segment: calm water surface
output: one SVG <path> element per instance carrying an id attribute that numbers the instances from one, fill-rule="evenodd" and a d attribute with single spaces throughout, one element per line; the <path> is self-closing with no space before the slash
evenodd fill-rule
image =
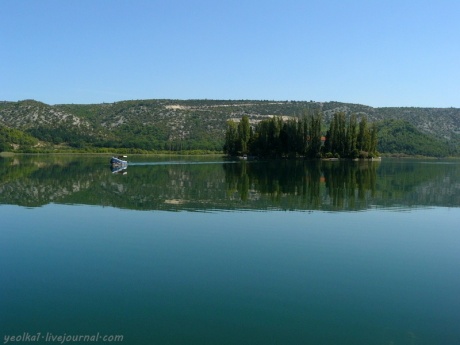
<path id="1" fill-rule="evenodd" d="M 237 162 L 200 158 L 189 160 L 168 158 L 130 157 L 133 162 L 124 172 L 111 172 L 107 157 L 26 156 L 0 159 L 0 336 L 42 333 L 123 335 L 124 344 L 460 344 L 460 161 L 386 160 L 371 163 L 282 161 L 262 162 Z"/>

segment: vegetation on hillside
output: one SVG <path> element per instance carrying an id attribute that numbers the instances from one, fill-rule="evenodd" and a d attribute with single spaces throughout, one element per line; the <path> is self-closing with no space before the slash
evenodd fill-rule
<path id="1" fill-rule="evenodd" d="M 27 134 L 22 131 L 12 128 L 7 127 L 0 124 L 0 152 L 5 151 L 9 151 L 13 149 L 13 145 L 16 145 L 23 150 L 25 149 L 29 149 L 38 143 L 38 140 L 32 136 Z"/>
<path id="2" fill-rule="evenodd" d="M 450 151 L 449 147 L 439 140 L 429 135 L 422 133 L 407 121 L 390 119 L 379 123 L 379 150 L 383 152 L 391 154 L 420 155 L 439 157 L 444 157 L 454 153 Z"/>
<path id="3" fill-rule="evenodd" d="M 358 119 L 366 117 L 369 123 L 378 123 L 379 137 L 389 139 L 399 134 L 390 129 L 385 130 L 386 126 L 395 126 L 389 120 L 405 121 L 413 126 L 417 133 L 426 136 L 436 149 L 426 149 L 426 145 L 418 146 L 423 143 L 415 138 L 411 140 L 415 146 L 411 149 L 393 145 L 390 152 L 432 155 L 460 155 L 460 109 L 452 108 L 439 109 L 435 108 L 373 108 L 365 105 L 334 102 L 292 101 L 212 100 L 160 100 L 136 100 L 111 103 L 49 105 L 32 100 L 16 102 L 0 102 L 0 124 L 25 132 L 41 141 L 40 146 L 29 149 L 26 145 L 16 149 L 37 151 L 61 149 L 90 151 L 119 150 L 130 150 L 138 152 L 169 151 L 221 151 L 225 141 L 226 123 L 230 120 L 236 121 L 246 115 L 252 128 L 259 122 L 276 117 L 282 118 L 283 125 L 291 120 L 303 121 L 304 111 L 322 113 L 321 135 L 326 134 L 337 113 L 344 113 L 348 120 L 354 113 Z M 383 144 L 392 141 L 388 140 L 378 144 L 378 150 L 383 153 L 388 152 Z M 8 149 L 14 142 L 10 141 L 3 146 Z M 334 154 L 343 155 L 343 149 L 338 149 Z"/>

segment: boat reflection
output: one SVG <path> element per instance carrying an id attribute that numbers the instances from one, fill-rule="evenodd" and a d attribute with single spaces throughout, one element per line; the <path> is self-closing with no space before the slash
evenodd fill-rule
<path id="1" fill-rule="evenodd" d="M 127 173 L 127 166 L 115 166 L 113 165 L 110 167 L 112 174 L 117 174 L 126 175 Z"/>

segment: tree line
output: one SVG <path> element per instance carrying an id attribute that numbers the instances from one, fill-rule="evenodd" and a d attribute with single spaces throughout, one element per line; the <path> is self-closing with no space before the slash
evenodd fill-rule
<path id="1" fill-rule="evenodd" d="M 261 122 L 251 126 L 248 115 L 244 115 L 239 122 L 228 120 L 223 151 L 230 156 L 249 155 L 268 157 L 295 157 L 320 158 L 370 158 L 377 155 L 377 128 L 375 124 L 369 125 L 366 117 L 362 117 L 359 122 L 356 115 L 352 115 L 347 119 L 344 112 L 335 113 L 324 137 L 323 133 L 322 113 L 318 110 L 313 111 L 305 111 L 303 115 L 297 118 L 285 120 L 281 117 L 274 117 L 260 121 Z"/>

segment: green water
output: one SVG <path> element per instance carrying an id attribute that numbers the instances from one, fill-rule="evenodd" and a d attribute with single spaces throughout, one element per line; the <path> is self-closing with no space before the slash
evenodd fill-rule
<path id="1" fill-rule="evenodd" d="M 132 163 L 123 173 L 113 173 L 108 166 L 109 157 L 43 156 L 0 158 L 0 334 L 4 343 L 7 336 L 41 333 L 36 343 L 46 343 L 46 334 L 61 335 L 122 335 L 126 344 L 460 344 L 460 250 L 460 162 L 432 160 L 384 160 L 380 162 L 307 162 L 299 161 L 237 162 L 200 158 L 195 159 L 131 157 Z"/>

